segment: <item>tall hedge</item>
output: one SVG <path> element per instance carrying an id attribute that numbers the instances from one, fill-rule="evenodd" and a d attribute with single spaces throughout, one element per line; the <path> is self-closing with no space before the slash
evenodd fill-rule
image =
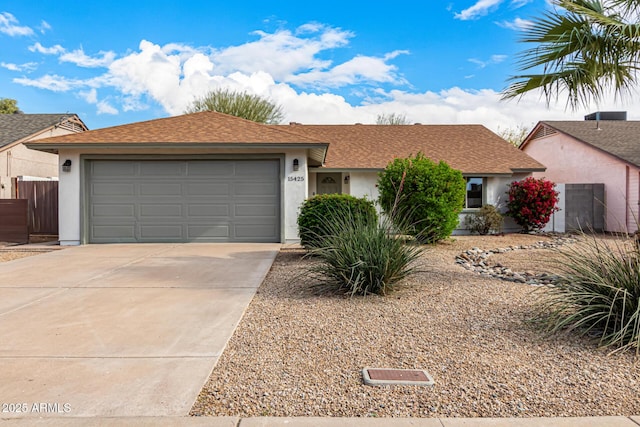
<path id="1" fill-rule="evenodd" d="M 388 164 L 384 171 L 380 173 L 378 182 L 379 192 L 379 203 L 384 211 L 392 220 L 395 225 L 402 228 L 404 232 L 414 235 L 419 242 L 426 243 L 432 243 L 443 239 L 449 236 L 459 223 L 458 215 L 464 207 L 466 184 L 461 172 L 452 168 L 446 163 L 442 161 L 437 163 L 425 157 L 421 152 L 415 156 L 402 159 L 398 158 Z"/>
<path id="2" fill-rule="evenodd" d="M 345 194 L 324 194 L 314 196 L 305 200 L 301 206 L 297 222 L 302 245 L 307 248 L 314 247 L 319 240 L 330 232 L 327 226 L 328 222 L 332 219 L 339 221 L 345 218 L 363 218 L 365 223 L 375 224 L 378 220 L 376 210 L 372 202 L 363 198 L 357 198 L 353 196 Z"/>

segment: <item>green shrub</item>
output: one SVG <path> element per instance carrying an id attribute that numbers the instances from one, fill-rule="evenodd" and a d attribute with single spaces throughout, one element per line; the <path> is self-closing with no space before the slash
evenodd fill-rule
<path id="1" fill-rule="evenodd" d="M 467 214 L 465 218 L 465 224 L 467 229 L 472 233 L 477 233 L 481 235 L 485 235 L 490 233 L 494 234 L 498 234 L 502 232 L 503 222 L 503 217 L 495 206 L 491 205 L 484 205 L 476 212 Z"/>
<path id="2" fill-rule="evenodd" d="M 403 159 L 396 159 L 387 165 L 384 171 L 380 173 L 378 182 L 379 192 L 379 203 L 386 214 L 392 218 L 401 218 L 412 226 L 407 231 L 422 243 L 431 243 L 448 237 L 457 226 L 459 220 L 458 215 L 462 210 L 464 205 L 466 184 L 461 172 L 452 168 L 443 162 L 436 163 L 425 157 L 421 152 L 414 157 Z"/>
<path id="3" fill-rule="evenodd" d="M 378 220 L 377 214 L 374 206 L 372 202 L 362 198 L 357 198 L 353 196 L 344 194 L 324 194 L 314 196 L 306 200 L 301 206 L 297 222 L 299 235 L 301 239 L 301 243 L 304 247 L 309 248 L 314 247 L 315 243 L 318 239 L 327 235 L 328 231 L 326 225 L 332 223 L 332 217 L 335 215 L 341 215 L 345 212 L 351 212 L 354 218 L 364 218 L 366 223 L 376 224 Z"/>
<path id="4" fill-rule="evenodd" d="M 399 281 L 416 272 L 415 262 L 424 249 L 419 245 L 408 243 L 388 233 L 391 224 L 385 219 L 382 225 L 371 221 L 362 215 L 353 215 L 352 211 L 342 210 L 334 213 L 323 220 L 321 227 L 327 231 L 322 237 L 318 238 L 310 254 L 316 256 L 320 261 L 311 268 L 311 272 L 318 278 L 323 286 L 353 295 L 364 295 L 372 293 L 382 295 L 389 293 Z"/>
<path id="5" fill-rule="evenodd" d="M 551 334 L 566 329 L 580 334 L 598 338 L 600 346 L 614 348 L 613 352 L 625 349 L 635 349 L 637 355 L 640 350 L 640 249 L 621 239 L 600 241 L 597 236 L 582 235 L 581 243 L 562 250 L 558 267 L 562 272 L 554 284 L 540 289 L 539 318 Z"/>
<path id="6" fill-rule="evenodd" d="M 549 221 L 553 213 L 559 210 L 557 207 L 558 199 L 558 193 L 554 188 L 555 184 L 548 180 L 529 177 L 523 180 L 512 182 L 509 186 L 507 207 L 508 209 L 507 215 L 513 217 L 516 223 L 523 227 L 523 232 L 542 229 Z"/>

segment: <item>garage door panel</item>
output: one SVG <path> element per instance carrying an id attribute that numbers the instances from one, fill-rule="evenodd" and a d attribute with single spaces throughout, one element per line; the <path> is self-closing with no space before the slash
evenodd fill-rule
<path id="1" fill-rule="evenodd" d="M 231 196 L 231 183 L 225 183 L 199 182 L 197 183 L 190 183 L 186 185 L 186 194 L 189 196 Z"/>
<path id="2" fill-rule="evenodd" d="M 258 242 L 280 242 L 280 181 L 278 160 L 183 160 L 177 161 L 143 160 L 112 161 L 108 160 L 93 160 L 87 169 L 89 182 L 89 216 L 88 221 L 89 241 L 98 243 L 117 242 L 180 242 L 187 241 L 218 242 L 235 241 Z"/>
<path id="3" fill-rule="evenodd" d="M 207 217 L 228 217 L 230 214 L 230 208 L 229 204 L 219 204 L 199 205 L 190 204 L 188 207 L 188 215 L 190 218 Z"/>
<path id="4" fill-rule="evenodd" d="M 92 162 L 91 173 L 92 177 L 114 177 L 118 178 L 123 177 L 135 177 L 137 165 L 133 162 L 127 161 L 111 161 L 107 163 L 103 162 Z"/>
<path id="5" fill-rule="evenodd" d="M 231 178 L 234 176 L 235 168 L 234 164 L 227 161 L 209 161 L 205 162 L 195 161 L 188 161 L 186 171 L 187 176 L 200 178 L 205 177 L 217 177 L 215 178 L 226 177 Z"/>
<path id="6" fill-rule="evenodd" d="M 227 241 L 231 238 L 230 231 L 230 227 L 227 225 L 203 225 L 191 224 L 187 226 L 187 233 L 190 240 L 210 240 Z"/>
<path id="7" fill-rule="evenodd" d="M 237 196 L 275 196 L 277 193 L 277 186 L 271 183 L 265 182 L 267 183 L 236 183 L 235 188 L 234 194 Z"/>
<path id="8" fill-rule="evenodd" d="M 139 186 L 139 196 L 153 196 L 170 197 L 181 196 L 182 192 L 182 186 L 180 183 L 172 182 L 155 182 L 151 183 L 141 183 Z"/>
<path id="9" fill-rule="evenodd" d="M 138 206 L 140 210 L 139 214 L 141 218 L 156 218 L 160 217 L 165 218 L 169 217 L 180 218 L 182 217 L 183 207 L 181 204 L 142 204 Z"/>
<path id="10" fill-rule="evenodd" d="M 263 238 L 267 238 L 273 235 L 276 231 L 275 227 L 271 225 L 263 224 L 238 224 L 235 228 L 235 235 L 236 239 L 246 239 Z"/>
<path id="11" fill-rule="evenodd" d="M 140 172 L 140 176 L 165 178 L 170 176 L 177 177 L 182 176 L 184 173 L 185 164 L 181 161 L 163 161 L 161 162 L 139 162 L 140 166 L 139 168 Z"/>
<path id="12" fill-rule="evenodd" d="M 135 195 L 135 185 L 132 183 L 115 183 L 112 182 L 108 183 L 94 183 L 91 187 L 91 194 L 94 196 L 131 196 Z"/>
<path id="13" fill-rule="evenodd" d="M 92 215 L 95 217 L 109 217 L 111 218 L 116 217 L 135 218 L 135 205 L 131 204 L 92 204 Z"/>
<path id="14" fill-rule="evenodd" d="M 262 217 L 275 218 L 277 215 L 277 206 L 270 204 L 237 204 L 235 208 L 235 213 L 237 217 Z"/>
<path id="15" fill-rule="evenodd" d="M 92 227 L 93 236 L 98 242 L 105 241 L 111 241 L 114 235 L 119 237 L 120 241 L 128 239 L 131 241 L 135 241 L 135 225 L 96 225 Z"/>
<path id="16" fill-rule="evenodd" d="M 236 178 L 253 177 L 257 176 L 262 177 L 277 178 L 279 175 L 279 164 L 275 162 L 271 162 L 257 161 L 238 162 L 236 165 L 236 169 L 235 174 Z"/>
<path id="17" fill-rule="evenodd" d="M 139 225 L 139 237 L 144 240 L 169 241 L 181 241 L 183 237 L 182 225 L 166 222 L 164 223 L 143 225 Z"/>

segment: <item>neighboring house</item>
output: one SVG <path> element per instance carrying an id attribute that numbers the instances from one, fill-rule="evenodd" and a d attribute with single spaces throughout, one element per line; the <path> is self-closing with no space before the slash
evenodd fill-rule
<path id="1" fill-rule="evenodd" d="M 37 178 L 52 178 L 58 176 L 58 159 L 57 155 L 29 149 L 25 146 L 25 142 L 51 137 L 85 131 L 88 129 L 76 114 L 0 114 L 0 198 L 13 198 L 16 193 L 11 179 L 20 176 L 27 176 Z"/>
<path id="2" fill-rule="evenodd" d="M 571 184 L 604 184 L 604 200 L 594 201 L 605 205 L 604 231 L 613 232 L 635 232 L 637 228 L 640 187 L 640 121 L 627 121 L 625 112 L 600 112 L 587 115 L 584 121 L 542 121 L 537 124 L 520 147 L 524 152 L 547 166 L 545 173 L 534 173 L 535 177 L 544 177 L 556 183 Z"/>
<path id="3" fill-rule="evenodd" d="M 214 112 L 202 112 L 96 130 L 78 134 L 30 142 L 30 148 L 59 154 L 59 163 L 66 166 L 60 176 L 60 221 L 59 234 L 61 244 L 124 242 L 236 241 L 257 242 L 281 242 L 298 240 L 297 217 L 300 205 L 307 197 L 319 193 L 346 193 L 375 199 L 377 175 L 394 157 L 404 157 L 420 151 L 435 160 L 446 160 L 452 167 L 462 170 L 468 181 L 467 211 L 502 200 L 509 183 L 545 169 L 542 165 L 482 126 L 476 125 L 419 125 L 399 126 L 365 125 L 310 126 L 302 125 L 265 125 Z"/>

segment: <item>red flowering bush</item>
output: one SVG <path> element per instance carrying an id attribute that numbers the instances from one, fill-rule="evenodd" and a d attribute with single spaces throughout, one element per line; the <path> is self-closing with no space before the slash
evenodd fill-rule
<path id="1" fill-rule="evenodd" d="M 509 197 L 507 205 L 508 209 L 507 215 L 512 217 L 518 225 L 522 226 L 524 232 L 542 229 L 549 221 L 552 214 L 559 210 L 557 207 L 559 193 L 554 189 L 555 185 L 553 182 L 543 179 L 536 179 L 531 176 L 521 181 L 512 182 L 509 186 L 508 197 Z"/>

